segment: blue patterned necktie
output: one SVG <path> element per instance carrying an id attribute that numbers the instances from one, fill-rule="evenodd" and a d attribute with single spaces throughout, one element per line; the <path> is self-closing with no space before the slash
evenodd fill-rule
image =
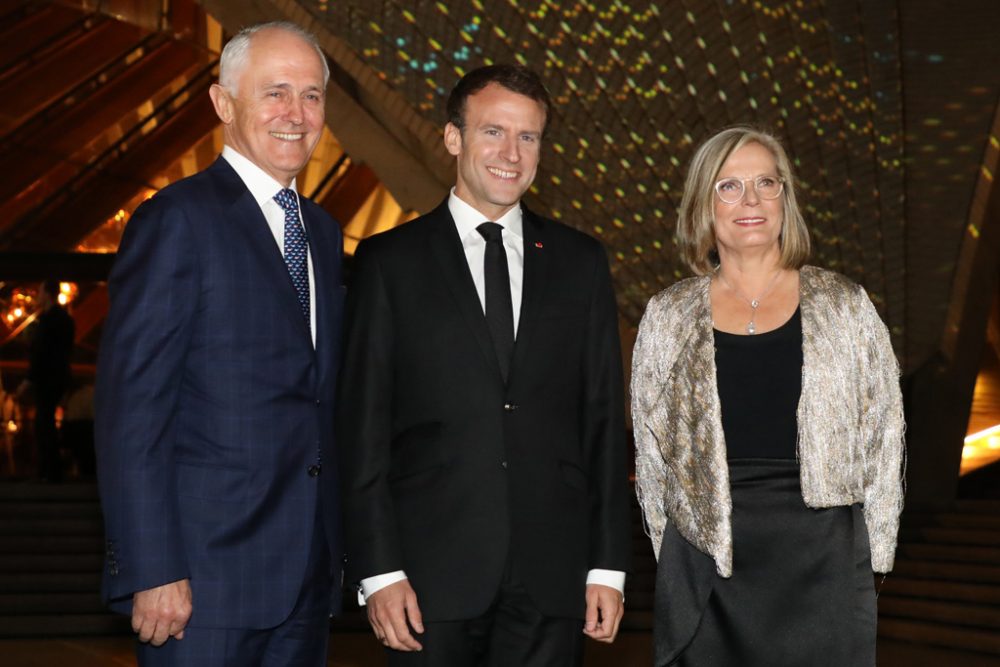
<path id="1" fill-rule="evenodd" d="M 308 240 L 300 219 L 297 195 L 292 189 L 281 189 L 273 198 L 285 212 L 284 237 L 284 258 L 293 284 L 297 292 L 299 303 L 307 324 L 311 329 L 309 280 L 308 271 Z"/>

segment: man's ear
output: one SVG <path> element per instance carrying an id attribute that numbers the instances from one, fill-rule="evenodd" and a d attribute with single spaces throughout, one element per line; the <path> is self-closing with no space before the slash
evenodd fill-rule
<path id="1" fill-rule="evenodd" d="M 450 122 L 446 124 L 444 131 L 444 141 L 446 148 L 451 155 L 456 156 L 462 151 L 462 134 L 460 129 Z"/>
<path id="2" fill-rule="evenodd" d="M 233 101 L 228 91 L 218 83 L 211 85 L 209 92 L 210 97 L 217 115 L 223 124 L 227 125 L 231 123 L 233 119 Z"/>

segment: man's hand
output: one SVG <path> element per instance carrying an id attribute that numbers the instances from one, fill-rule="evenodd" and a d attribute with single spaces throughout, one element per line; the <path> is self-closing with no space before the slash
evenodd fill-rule
<path id="1" fill-rule="evenodd" d="M 180 640 L 184 634 L 184 629 L 192 613 L 192 597 L 189 579 L 184 579 L 143 591 L 136 592 L 133 597 L 132 628 L 138 635 L 138 639 L 143 642 L 149 642 L 155 646 L 160 646 L 170 637 Z"/>
<path id="2" fill-rule="evenodd" d="M 424 632 L 421 614 L 415 593 L 408 581 L 404 579 L 380 589 L 368 597 L 366 602 L 369 621 L 378 640 L 389 648 L 401 651 L 419 651 L 423 648 L 410 631 L 410 627 L 419 634 Z"/>
<path id="3" fill-rule="evenodd" d="M 612 643 L 616 637 L 624 611 L 622 594 L 614 588 L 597 584 L 588 584 L 586 588 L 586 606 L 584 634 L 597 641 L 608 643 Z"/>

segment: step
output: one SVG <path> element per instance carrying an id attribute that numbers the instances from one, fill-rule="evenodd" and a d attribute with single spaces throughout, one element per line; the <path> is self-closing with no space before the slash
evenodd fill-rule
<path id="1" fill-rule="evenodd" d="M 903 516 L 902 523 L 903 527 L 920 526 L 933 526 L 957 528 L 1000 529 L 1000 515 L 984 513 L 940 512 L 938 513 L 916 513 Z"/>
<path id="2" fill-rule="evenodd" d="M 998 667 L 1000 660 L 994 655 L 949 647 L 935 646 L 923 643 L 918 644 L 907 641 L 901 641 L 880 636 L 878 640 L 877 649 L 878 664 L 883 667 Z"/>
<path id="3" fill-rule="evenodd" d="M 880 617 L 893 618 L 907 618 L 933 622 L 940 625 L 963 626 L 995 630 L 1000 629 L 1000 607 L 978 604 L 886 596 L 880 596 L 878 602 Z"/>
<path id="4" fill-rule="evenodd" d="M 75 536 L 47 535 L 4 535 L 0 540 L 0 554 L 34 554 L 57 553 L 63 554 L 78 553 L 101 553 L 104 549 L 104 538 L 99 535 L 90 536 L 80 535 Z"/>
<path id="5" fill-rule="evenodd" d="M 100 590 L 101 574 L 98 572 L 82 573 L 12 573 L 0 572 L 0 592 L 7 593 L 76 592 L 95 592 Z"/>
<path id="6" fill-rule="evenodd" d="M 74 593 L 52 592 L 50 593 L 0 593 L 0 617 L 7 615 L 13 615 L 47 613 L 101 613 L 107 611 L 98 592 L 80 592 Z"/>
<path id="7" fill-rule="evenodd" d="M 69 482 L 61 484 L 50 484 L 35 482 L 6 482 L 0 484 L 0 502 L 11 500 L 30 500 L 53 501 L 85 500 L 97 502 L 99 498 L 96 484 L 89 482 Z"/>
<path id="8" fill-rule="evenodd" d="M 955 502 L 955 510 L 964 513 L 979 513 L 1000 515 L 1000 500 L 988 499 L 984 500 L 978 499 L 962 499 Z"/>
<path id="9" fill-rule="evenodd" d="M 1000 565 L 949 562 L 945 561 L 910 559 L 897 559 L 891 577 L 900 576 L 914 578 L 945 580 L 960 582 L 1000 584 Z"/>
<path id="10" fill-rule="evenodd" d="M 6 500 L 0 502 L 0 518 L 5 519 L 29 518 L 34 519 L 82 518 L 91 519 L 101 519 L 100 505 L 92 501 L 58 500 L 52 501 L 30 500 Z"/>
<path id="11" fill-rule="evenodd" d="M 904 543 L 932 543 L 957 545 L 1000 546 L 1000 531 L 992 529 L 960 528 L 952 528 L 928 526 L 922 527 L 904 528 L 900 531 L 899 542 Z"/>
<path id="12" fill-rule="evenodd" d="M 64 536 L 68 535 L 85 536 L 101 535 L 103 531 L 103 523 L 98 517 L 86 518 L 61 518 L 57 519 L 43 518 L 35 519 L 23 518 L 0 518 L 0 535 L 6 536 L 19 535 L 53 535 Z"/>
<path id="13" fill-rule="evenodd" d="M 988 584 L 964 583 L 950 581 L 909 578 L 890 575 L 882 585 L 879 591 L 880 597 L 889 596 L 908 598 L 919 598 L 970 602 L 984 604 L 994 604 L 1000 606 L 1000 585 Z"/>
<path id="14" fill-rule="evenodd" d="M 0 637 L 10 638 L 19 637 L 50 637 L 57 633 L 60 636 L 122 634 L 131 632 L 130 621 L 126 616 L 110 613 L 95 614 L 40 614 L 32 615 L 0 616 Z"/>
<path id="15" fill-rule="evenodd" d="M 1000 656 L 1000 634 L 994 631 L 936 624 L 913 620 L 879 617 L 878 634 L 880 638 L 888 638 L 912 643 L 946 647 Z M 943 665 L 940 667 L 960 667 L 960 665 Z"/>
<path id="16" fill-rule="evenodd" d="M 67 554 L 49 553 L 47 554 L 0 554 L 0 572 L 9 573 L 59 573 L 80 572 L 89 573 L 100 572 L 104 563 L 102 553 L 74 553 Z"/>
<path id="17" fill-rule="evenodd" d="M 896 559 L 936 560 L 954 562 L 990 564 L 995 563 L 1000 563 L 1000 548 L 962 545 L 915 544 L 900 544 L 897 548 Z"/>

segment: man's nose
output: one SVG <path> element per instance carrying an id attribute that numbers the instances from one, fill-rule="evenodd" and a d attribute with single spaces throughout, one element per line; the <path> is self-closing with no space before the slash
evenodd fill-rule
<path id="1" fill-rule="evenodd" d="M 286 118 L 291 122 L 295 124 L 301 124 L 303 120 L 304 114 L 303 110 L 304 108 L 302 100 L 296 96 L 291 96 L 285 111 Z"/>
<path id="2" fill-rule="evenodd" d="M 505 138 L 502 148 L 501 155 L 504 159 L 510 162 L 518 162 L 520 159 L 520 147 L 517 138 Z"/>

